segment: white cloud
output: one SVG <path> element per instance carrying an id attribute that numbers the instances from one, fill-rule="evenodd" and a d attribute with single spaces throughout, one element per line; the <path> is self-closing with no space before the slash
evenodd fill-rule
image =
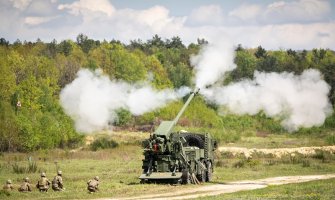
<path id="1" fill-rule="evenodd" d="M 11 4 L 12 2 L 13 7 L 17 8 L 18 9 L 23 10 L 27 8 L 32 1 L 33 0 L 10 0 Z"/>
<path id="2" fill-rule="evenodd" d="M 56 17 L 35 17 L 29 16 L 31 17 L 27 17 L 24 19 L 24 23 L 28 25 L 35 26 L 49 21 L 55 18 Z"/>
<path id="3" fill-rule="evenodd" d="M 314 0 L 300 0 L 298 1 L 286 2 L 282 1 L 273 3 L 267 6 L 264 16 L 267 19 L 271 19 L 271 21 L 280 23 L 290 21 L 299 21 L 301 22 L 316 21 L 320 20 L 327 16 L 331 11 L 330 7 L 330 3 L 326 1 Z"/>
<path id="4" fill-rule="evenodd" d="M 335 38 L 335 23 L 314 23 L 312 24 L 296 24 L 270 25 L 259 27 L 254 28 L 250 28 L 246 27 L 245 29 L 248 33 L 247 37 L 243 43 L 244 45 L 246 41 L 252 42 L 254 47 L 261 44 L 265 47 L 274 49 L 279 48 L 293 48 L 300 49 L 304 48 L 309 49 L 318 47 L 327 48 L 335 48 L 335 41 L 331 38 Z M 320 36 L 320 30 L 324 35 L 328 36 Z"/>
<path id="5" fill-rule="evenodd" d="M 298 0 L 289 2 L 283 1 L 277 1 L 273 3 L 264 6 L 256 4 L 244 4 L 228 13 L 230 17 L 235 17 L 248 23 L 251 21 L 255 21 L 259 23 L 266 24 L 288 23 L 297 22 L 297 23 L 304 22 L 317 22 L 327 18 L 327 17 L 331 12 L 331 7 L 329 1 L 311 0 Z"/>
<path id="6" fill-rule="evenodd" d="M 151 38 L 154 34 L 174 36 L 178 34 L 184 26 L 185 17 L 176 17 L 170 16 L 169 10 L 162 6 L 154 6 L 147 9 L 140 10 L 128 9 L 124 9 L 114 10 L 113 14 L 110 16 L 103 14 L 99 11 L 82 11 L 70 12 L 71 15 L 82 17 L 83 21 L 75 27 L 74 26 L 72 32 L 74 36 L 81 32 L 89 35 L 93 35 L 100 39 L 105 39 L 115 38 L 119 40 L 128 42 L 129 40 L 138 38 L 147 39 Z M 59 5 L 59 9 L 63 9 L 63 7 Z M 87 12 L 84 14 L 78 15 L 83 12 Z"/>
<path id="7" fill-rule="evenodd" d="M 194 9 L 188 18 L 188 22 L 191 24 L 198 25 L 212 25 L 221 24 L 223 21 L 224 17 L 223 12 L 220 6 L 218 5 L 205 5 L 207 6 L 202 6 L 196 9 Z"/>
<path id="8" fill-rule="evenodd" d="M 6 39 L 13 41 L 17 39 L 34 41 L 38 37 L 49 42 L 54 38 L 60 41 L 64 39 L 74 39 L 79 33 L 83 33 L 94 39 L 100 40 L 105 39 L 116 39 L 125 42 L 139 38 L 145 41 L 156 34 L 164 38 L 175 36 L 180 36 L 184 43 L 196 42 L 196 38 L 203 38 L 215 42 L 218 37 L 229 37 L 232 43 L 236 44 L 240 43 L 247 47 L 256 47 L 260 45 L 268 49 L 289 48 L 297 49 L 326 48 L 335 49 L 335 21 L 325 20 L 330 8 L 327 1 L 317 2 L 313 0 L 284 2 L 265 5 L 251 5 L 245 4 L 225 14 L 219 5 L 202 6 L 195 10 L 188 16 L 172 16 L 168 8 L 161 6 L 155 6 L 140 10 L 130 9 L 117 9 L 107 0 L 92 1 L 84 0 L 79 0 L 66 4 L 53 3 L 49 0 L 45 5 L 36 0 L 31 2 L 29 6 L 23 11 L 14 8 L 11 2 L 0 2 L 0 21 L 2 25 L 0 31 Z M 282 15 L 290 9 L 300 10 L 299 12 L 309 13 L 313 12 L 320 17 L 310 18 L 311 13 L 306 15 L 310 22 L 301 22 L 296 18 L 285 20 Z M 44 8 L 49 6 L 50 15 L 40 11 L 36 8 Z M 265 19 L 265 16 L 275 15 L 276 10 L 279 19 Z M 320 21 L 312 21 L 320 18 Z"/>
<path id="9" fill-rule="evenodd" d="M 136 21 L 141 22 L 139 23 L 143 22 L 150 27 L 155 31 L 162 31 L 164 27 L 170 24 L 171 23 L 175 24 L 179 23 L 178 20 L 169 16 L 169 10 L 164 7 L 160 6 L 157 6 L 141 11 L 137 13 Z"/>
<path id="10" fill-rule="evenodd" d="M 107 15 L 108 16 L 112 16 L 115 10 L 114 6 L 107 0 L 97 0 L 93 1 L 87 0 L 78 0 L 80 1 L 76 1 L 71 4 L 60 4 L 58 7 L 58 9 L 63 10 L 68 9 L 71 14 L 78 16 L 79 14 L 86 15 L 92 14 L 92 12 L 100 12 Z"/>
<path id="11" fill-rule="evenodd" d="M 26 16 L 40 16 L 49 17 L 53 15 L 58 10 L 54 7 L 56 6 L 50 1 L 52 0 L 35 0 L 30 3 L 30 4 L 24 12 L 26 13 Z"/>
<path id="12" fill-rule="evenodd" d="M 235 9 L 230 12 L 229 11 L 229 16 L 238 18 L 242 20 L 247 20 L 254 19 L 261 14 L 261 6 L 257 5 L 252 5 L 244 4 L 239 7 Z"/>
<path id="13" fill-rule="evenodd" d="M 114 19 L 115 23 L 117 21 L 119 26 L 128 26 L 130 22 L 130 24 L 138 24 L 133 26 L 136 28 L 140 27 L 151 30 L 151 32 L 155 33 L 159 33 L 164 32 L 168 29 L 171 28 L 175 30 L 183 26 L 185 19 L 182 17 L 173 17 L 169 15 L 169 10 L 162 6 L 155 6 L 150 8 L 143 10 L 123 9 L 116 12 Z M 139 30 L 134 30 L 137 32 Z"/>

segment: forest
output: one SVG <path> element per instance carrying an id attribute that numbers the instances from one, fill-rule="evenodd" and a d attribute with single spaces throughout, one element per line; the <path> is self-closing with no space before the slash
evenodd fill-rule
<path id="1" fill-rule="evenodd" d="M 190 62 L 190 56 L 198 53 L 203 45 L 209 44 L 205 39 L 200 39 L 186 46 L 179 37 L 173 37 L 169 39 L 163 39 L 157 35 L 146 41 L 138 39 L 125 44 L 117 40 L 103 41 L 91 39 L 83 34 L 79 34 L 75 41 L 70 40 L 43 42 L 38 38 L 35 42 L 15 40 L 12 44 L 4 38 L 0 38 L 0 152 L 11 151 L 29 152 L 41 149 L 64 148 L 73 148 L 82 143 L 84 135 L 75 130 L 72 119 L 65 114 L 59 102 L 60 91 L 76 78 L 76 73 L 84 67 L 91 70 L 100 69 L 113 80 L 122 80 L 129 83 L 135 83 L 141 81 L 147 81 L 150 75 L 150 85 L 155 89 L 176 88 L 183 86 L 194 87 L 193 79 L 194 75 L 194 70 Z M 246 48 L 239 44 L 235 50 L 236 55 L 235 60 L 237 68 L 227 74 L 223 84 L 227 84 L 248 78 L 252 79 L 255 71 L 266 72 L 290 72 L 298 75 L 307 69 L 315 69 L 319 70 L 330 87 L 329 98 L 333 106 L 335 102 L 335 51 L 328 49 L 294 50 L 290 49 L 267 50 L 260 46 L 256 48 Z M 260 112 L 255 116 L 237 116 L 232 114 L 223 116 L 217 115 L 218 105 L 206 102 L 201 96 L 196 98 L 180 121 L 179 125 L 202 129 L 211 129 L 219 134 L 215 134 L 216 139 L 226 142 L 237 140 L 239 133 L 254 131 L 278 134 L 286 132 L 275 119 L 270 119 Z M 118 121 L 113 124 L 117 129 L 149 125 L 158 119 L 170 119 L 174 117 L 183 103 L 181 99 L 160 109 L 138 116 L 134 116 L 128 111 L 122 108 L 118 112 Z M 302 128 L 291 134 L 326 134 L 335 129 L 335 114 L 331 114 L 322 127 Z M 335 138 L 331 141 L 335 143 Z"/>

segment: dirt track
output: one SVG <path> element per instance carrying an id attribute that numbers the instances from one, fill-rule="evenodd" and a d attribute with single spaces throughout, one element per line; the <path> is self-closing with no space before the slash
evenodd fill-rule
<path id="1" fill-rule="evenodd" d="M 234 155 L 243 155 L 248 158 L 248 157 L 252 157 L 253 154 L 258 154 L 260 153 L 264 155 L 271 155 L 277 158 L 279 158 L 285 155 L 291 155 L 300 154 L 306 156 L 310 156 L 316 154 L 317 151 L 323 151 L 331 153 L 335 153 L 335 146 L 328 146 L 316 147 L 310 146 L 312 147 L 306 147 L 288 148 L 284 148 L 264 149 L 259 149 L 251 148 L 251 149 L 240 147 L 220 147 L 217 149 L 221 152 L 226 152 L 230 153 Z"/>
<path id="2" fill-rule="evenodd" d="M 141 199 L 144 200 L 148 199 L 153 200 L 162 200 L 167 199 L 171 200 L 184 199 L 189 199 L 201 197 L 206 196 L 213 196 L 226 193 L 231 193 L 240 191 L 245 190 L 252 190 L 266 187 L 270 185 L 279 185 L 293 183 L 298 183 L 316 180 L 335 178 L 335 174 L 328 174 L 324 175 L 320 175 L 298 176 L 288 176 L 268 178 L 264 179 L 252 180 L 248 180 L 233 182 L 218 184 L 199 186 L 195 186 L 195 188 L 180 189 L 175 192 L 155 194 L 156 195 L 146 195 L 134 197 L 122 198 L 118 198 L 121 200 L 137 200 Z M 110 198 L 104 198 L 98 200 L 117 200 Z"/>

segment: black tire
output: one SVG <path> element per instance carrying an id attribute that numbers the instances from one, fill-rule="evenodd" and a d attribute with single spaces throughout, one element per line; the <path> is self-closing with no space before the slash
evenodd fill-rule
<path id="1" fill-rule="evenodd" d="M 209 160 L 207 163 L 207 165 L 206 178 L 206 182 L 210 182 L 212 179 L 212 175 L 213 171 L 212 164 Z"/>
<path id="2" fill-rule="evenodd" d="M 204 149 L 204 141 L 201 137 L 201 136 L 193 134 L 194 135 L 189 135 L 185 136 L 185 139 L 187 143 L 187 146 L 195 146 L 201 149 Z"/>
<path id="3" fill-rule="evenodd" d="M 202 173 L 197 175 L 198 176 L 196 176 L 199 182 L 206 182 L 207 177 L 206 176 L 206 171 L 204 170 L 202 170 Z"/>
<path id="4" fill-rule="evenodd" d="M 201 170 L 201 174 L 199 174 L 196 176 L 199 182 L 206 182 L 207 178 L 207 170 L 203 169 Z M 206 166 L 206 164 L 204 161 L 202 162 L 203 166 Z"/>
<path id="5" fill-rule="evenodd" d="M 148 183 L 148 181 L 143 179 L 141 179 L 140 182 L 140 184 L 144 184 Z"/>
<path id="6" fill-rule="evenodd" d="M 184 184 L 191 184 L 192 183 L 191 178 L 191 176 L 189 172 L 187 171 L 189 170 L 185 170 L 182 172 L 181 183 Z"/>

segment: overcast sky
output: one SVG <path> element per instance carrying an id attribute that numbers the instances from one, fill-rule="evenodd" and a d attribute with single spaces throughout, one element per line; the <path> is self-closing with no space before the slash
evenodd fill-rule
<path id="1" fill-rule="evenodd" d="M 0 36 L 12 42 L 17 39 L 30 41 L 34 41 L 38 38 L 46 42 L 55 39 L 59 42 L 65 39 L 70 39 L 74 40 L 79 33 L 83 33 L 89 37 L 98 40 L 106 39 L 107 40 L 116 39 L 127 43 L 131 40 L 136 39 L 148 40 L 156 33 L 163 38 L 169 38 L 175 36 L 180 36 L 185 43 L 196 42 L 196 38 L 204 38 L 212 42 L 219 38 L 223 38 L 237 44 L 241 44 L 246 47 L 256 47 L 260 45 L 268 49 L 291 48 L 296 49 L 329 48 L 335 50 L 335 2 L 331 0 L 304 0 L 280 1 L 270 0 L 264 1 L 256 0 L 140 0 L 0 0 Z"/>

